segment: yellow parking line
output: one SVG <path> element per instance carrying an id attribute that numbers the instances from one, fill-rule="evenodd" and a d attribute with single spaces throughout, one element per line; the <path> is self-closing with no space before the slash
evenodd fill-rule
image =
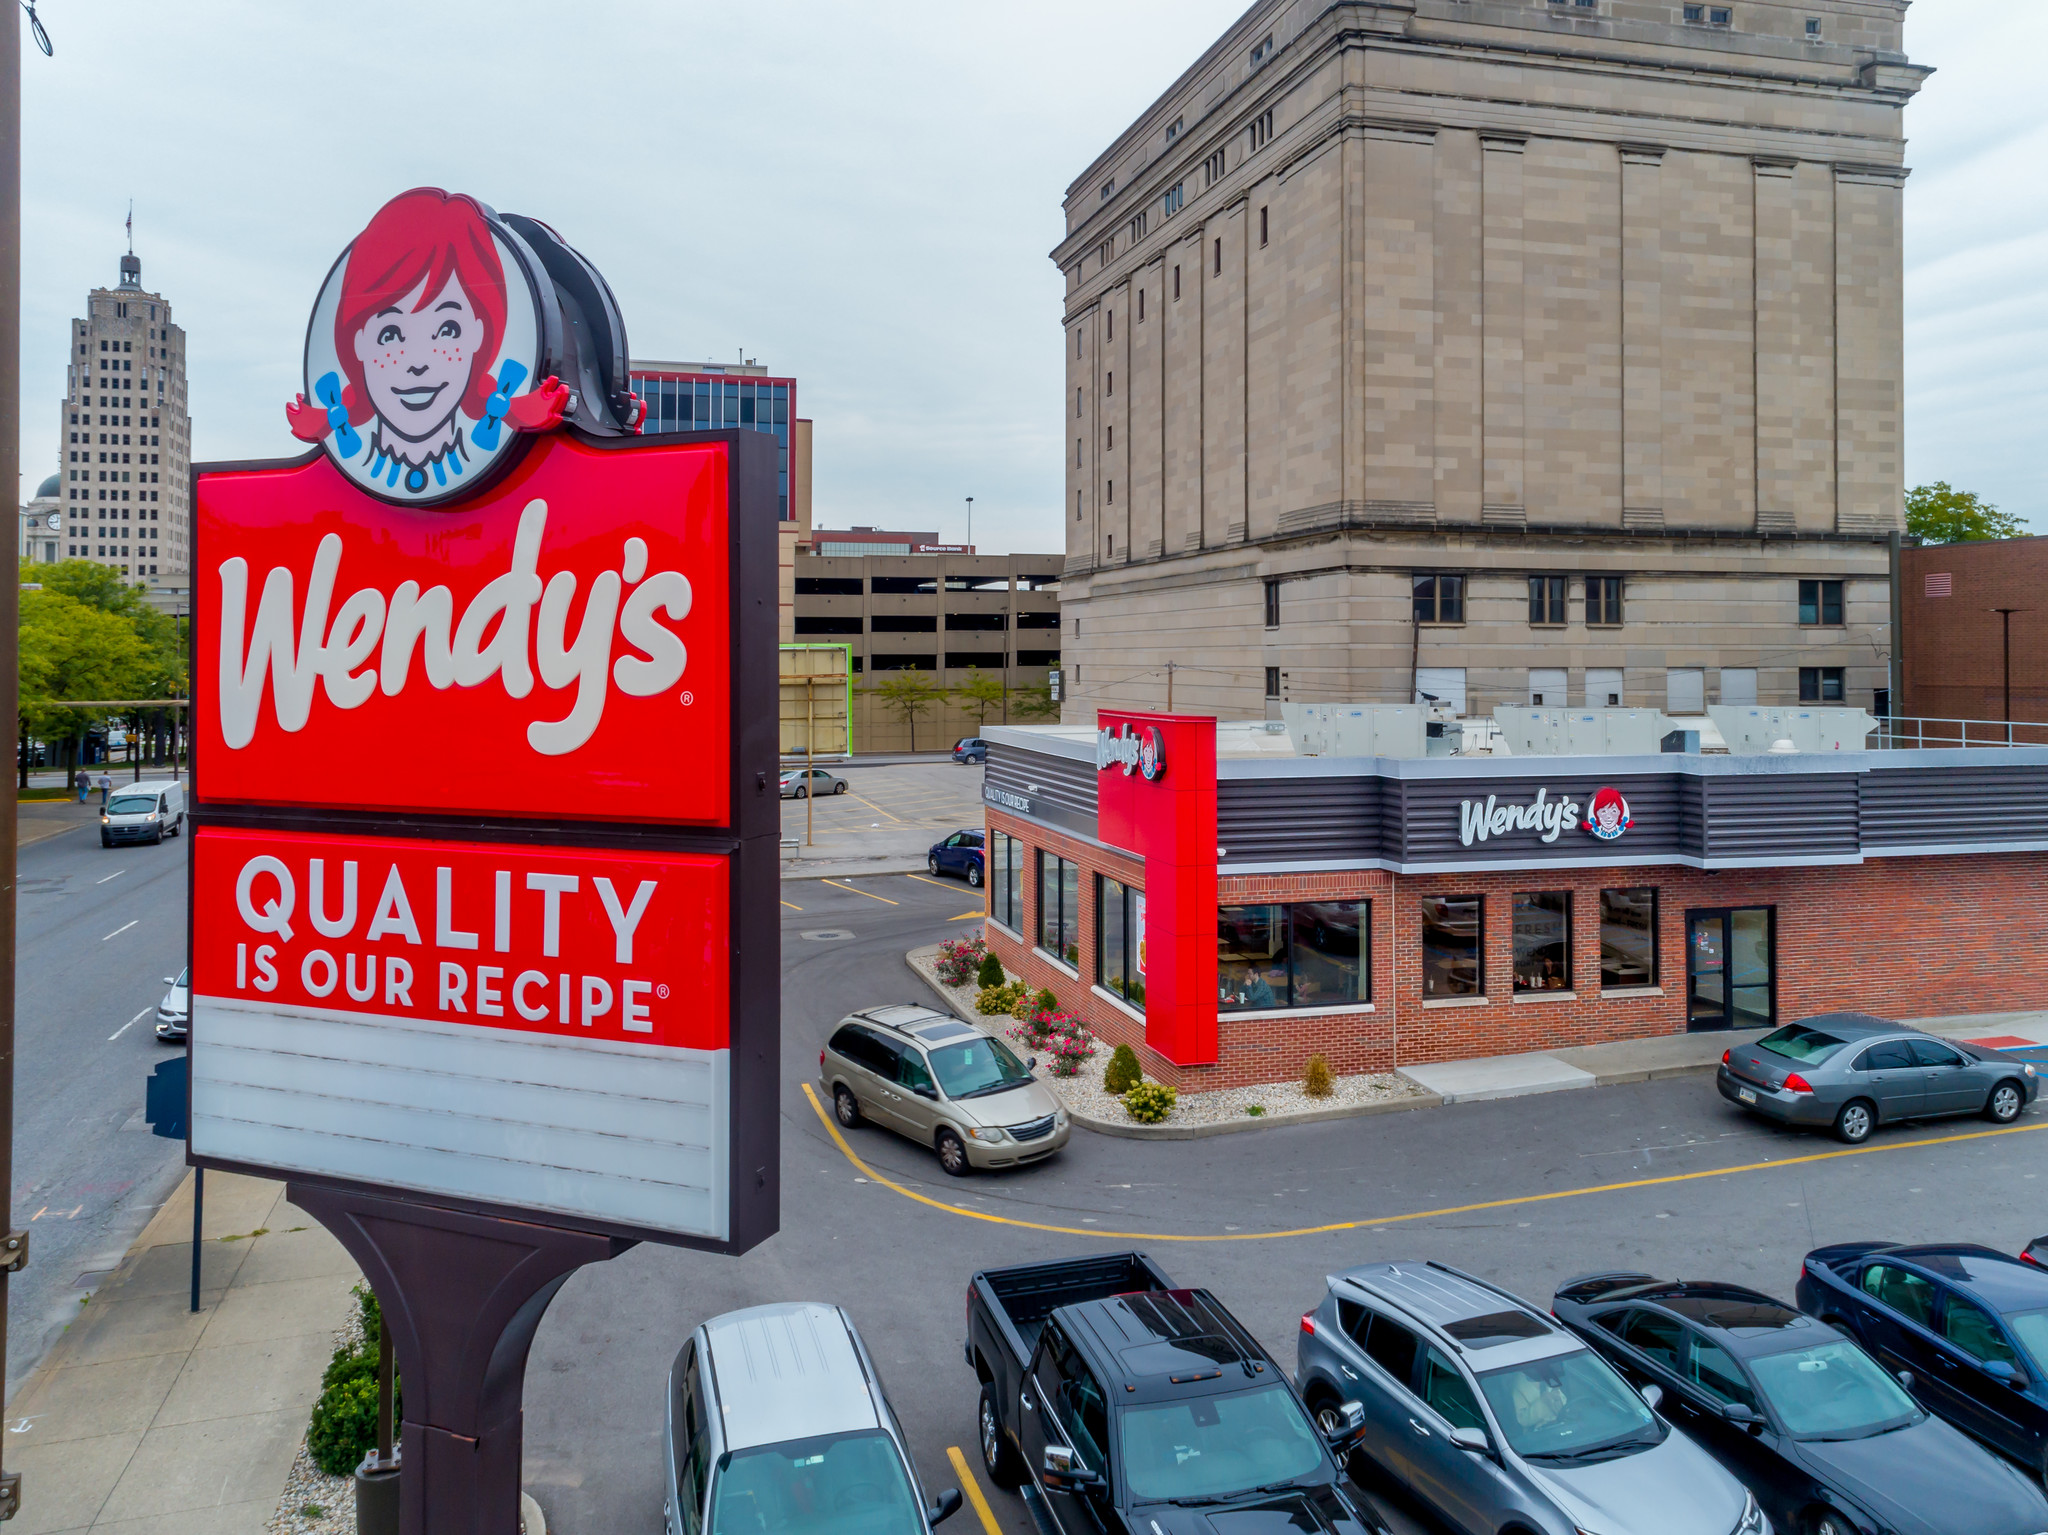
<path id="1" fill-rule="evenodd" d="M 821 883 L 830 885 L 892 905 L 900 905 L 900 902 L 876 895 L 856 888 L 831 879 L 822 879 Z"/>
<path id="2" fill-rule="evenodd" d="M 785 900 L 781 900 L 780 904 L 794 911 L 802 912 L 803 908 Z"/>
<path id="3" fill-rule="evenodd" d="M 914 874 L 906 874 L 905 877 L 925 883 L 949 889 L 957 889 L 957 883 L 937 880 Z"/>
<path id="4" fill-rule="evenodd" d="M 955 1446 L 948 1448 L 947 1455 L 961 1481 L 962 1490 L 976 1513 L 986 1535 L 1003 1535 L 990 1506 L 961 1450 Z"/>
<path id="5" fill-rule="evenodd" d="M 884 1176 L 859 1158 L 824 1110 L 808 1082 L 801 1084 L 816 1114 L 844 1156 L 868 1178 L 909 1199 L 954 1216 L 1027 1229 L 1101 1239 L 1186 1242 L 1240 1242 L 1319 1235 L 1588 1196 L 1760 1172 L 1863 1155 L 1891 1153 L 2048 1129 L 2048 1121 L 1911 1141 L 1896 1141 L 1755 1163 L 1491 1200 L 1431 1210 L 1369 1217 L 1285 1230 L 1204 1234 L 1110 1231 L 1095 1227 L 1070 1227 L 1022 1220 L 949 1205 L 908 1188 Z"/>
<path id="6" fill-rule="evenodd" d="M 868 799 L 849 790 L 848 797 L 868 807 L 875 812 L 883 815 L 893 822 L 903 824 L 900 818 Z"/>
<path id="7" fill-rule="evenodd" d="M 979 910 L 962 914 L 946 920 L 953 922 L 965 920 L 979 920 L 986 919 L 986 910 Z"/>

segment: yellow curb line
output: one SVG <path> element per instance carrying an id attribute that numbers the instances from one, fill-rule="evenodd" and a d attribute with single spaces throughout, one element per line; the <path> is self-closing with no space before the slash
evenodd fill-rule
<path id="1" fill-rule="evenodd" d="M 974 911 L 947 919 L 950 923 L 965 920 L 984 920 L 988 914 L 984 911 Z"/>
<path id="2" fill-rule="evenodd" d="M 908 872 L 904 877 L 912 879 L 942 888 L 957 889 L 957 883 L 938 880 Z"/>
<path id="3" fill-rule="evenodd" d="M 785 900 L 781 900 L 780 904 L 794 911 L 800 912 L 804 909 Z"/>
<path id="4" fill-rule="evenodd" d="M 986 1535 L 1003 1535 L 986 1498 L 961 1451 L 956 1445 L 947 1449 L 947 1455 L 961 1481 L 962 1489 L 977 1515 Z"/>
<path id="5" fill-rule="evenodd" d="M 900 902 L 870 893 L 828 878 L 823 878 L 820 882 L 892 905 L 900 905 Z"/>
<path id="6" fill-rule="evenodd" d="M 2048 1122 L 1875 1146 L 1871 1145 L 1762 1162 L 1543 1193 L 1527 1194 L 1445 1208 L 1337 1222 L 1324 1225 L 1266 1232 L 1199 1234 L 1112 1231 L 1093 1227 L 1070 1227 L 1021 1220 L 951 1205 L 909 1189 L 876 1171 L 858 1157 L 820 1103 L 809 1082 L 800 1083 L 813 1108 L 843 1155 L 867 1177 L 907 1198 L 955 1216 L 1043 1232 L 1119 1240 L 1193 1242 L 1240 1242 L 1319 1235 L 1581 1197 L 1765 1171 L 1859 1156 L 1959 1143 L 2048 1129 Z"/>

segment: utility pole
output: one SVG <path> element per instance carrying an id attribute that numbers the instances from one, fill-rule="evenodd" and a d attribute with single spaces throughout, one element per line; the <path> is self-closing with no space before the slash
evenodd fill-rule
<path id="1" fill-rule="evenodd" d="M 1166 712 L 1170 714 L 1174 712 L 1173 691 L 1175 665 L 1174 661 L 1168 661 L 1166 668 Z"/>
<path id="2" fill-rule="evenodd" d="M 972 518 L 972 512 L 974 497 L 966 496 L 967 530 L 966 543 L 969 549 L 973 549 Z"/>
<path id="3" fill-rule="evenodd" d="M 2016 612 L 2032 610 L 2010 607 L 1997 607 L 1989 610 L 2000 614 L 2002 621 L 2002 671 L 2003 719 L 2010 726 L 2012 719 L 2010 676 L 2010 617 Z M 2010 745 L 2010 730 L 2007 738 Z"/>

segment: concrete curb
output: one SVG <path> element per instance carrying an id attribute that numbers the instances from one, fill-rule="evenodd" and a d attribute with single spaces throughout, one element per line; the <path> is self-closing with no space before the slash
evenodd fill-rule
<path id="1" fill-rule="evenodd" d="M 1437 1107 L 1444 1102 L 1437 1094 L 1424 1093 L 1398 1101 L 1348 1106 L 1293 1114 L 1273 1114 L 1201 1125 L 1145 1125 L 1134 1122 L 1126 1124 L 1098 1120 L 1069 1106 L 1067 1112 L 1075 1125 L 1106 1136 L 1137 1140 L 1192 1140 L 1227 1134 Z M 956 1002 L 919 969 L 907 950 L 904 956 L 907 967 L 936 998 L 947 1013 L 955 1011 Z"/>

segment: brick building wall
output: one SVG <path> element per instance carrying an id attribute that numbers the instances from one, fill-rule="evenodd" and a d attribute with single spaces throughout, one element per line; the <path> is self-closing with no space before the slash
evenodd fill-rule
<path id="1" fill-rule="evenodd" d="M 2011 711 L 2016 721 L 2048 721 L 2048 538 L 2034 537 L 1910 548 L 1901 551 L 1901 582 L 1904 676 L 1902 714 L 1926 718 L 2003 720 L 2005 664 L 2000 608 L 2018 609 L 2011 616 Z M 2044 732 L 2021 738 L 2039 742 Z"/>
<path id="2" fill-rule="evenodd" d="M 1366 869 L 1308 874 L 1223 876 L 1219 905 L 1362 899 L 1371 901 L 1371 1004 L 1360 1011 L 1221 1016 L 1217 1064 L 1181 1068 L 1145 1046 L 1142 1019 L 1092 986 L 1096 962 L 1096 874 L 1143 888 L 1142 862 L 991 809 L 989 829 L 1014 835 L 1024 846 L 1021 933 L 988 923 L 988 944 L 1008 970 L 1053 993 L 1108 1046 L 1130 1044 L 1150 1077 L 1192 1092 L 1298 1078 L 1312 1053 L 1323 1053 L 1338 1074 L 1685 1032 L 1687 911 L 1765 905 L 1776 909 L 1775 993 L 1781 1022 L 1831 1010 L 1862 1010 L 1901 1018 L 2048 1007 L 2048 931 L 2033 916 L 2048 899 L 2048 853 L 1873 860 L 1862 865 L 1715 871 L 1673 866 L 1511 871 L 1416 876 Z M 1419 903 L 1427 896 L 1482 896 L 1484 1001 L 1424 1001 Z M 1528 891 L 1570 891 L 1573 989 L 1569 995 L 1513 992 L 1512 896 Z M 1658 887 L 1658 986 L 1605 992 L 1600 988 L 1600 891 L 1646 884 Z M 1041 849 L 1081 865 L 1079 965 L 1069 970 L 1037 947 L 1039 911 L 1035 856 Z M 1962 913 L 1969 923 L 1928 921 L 1931 912 Z"/>

